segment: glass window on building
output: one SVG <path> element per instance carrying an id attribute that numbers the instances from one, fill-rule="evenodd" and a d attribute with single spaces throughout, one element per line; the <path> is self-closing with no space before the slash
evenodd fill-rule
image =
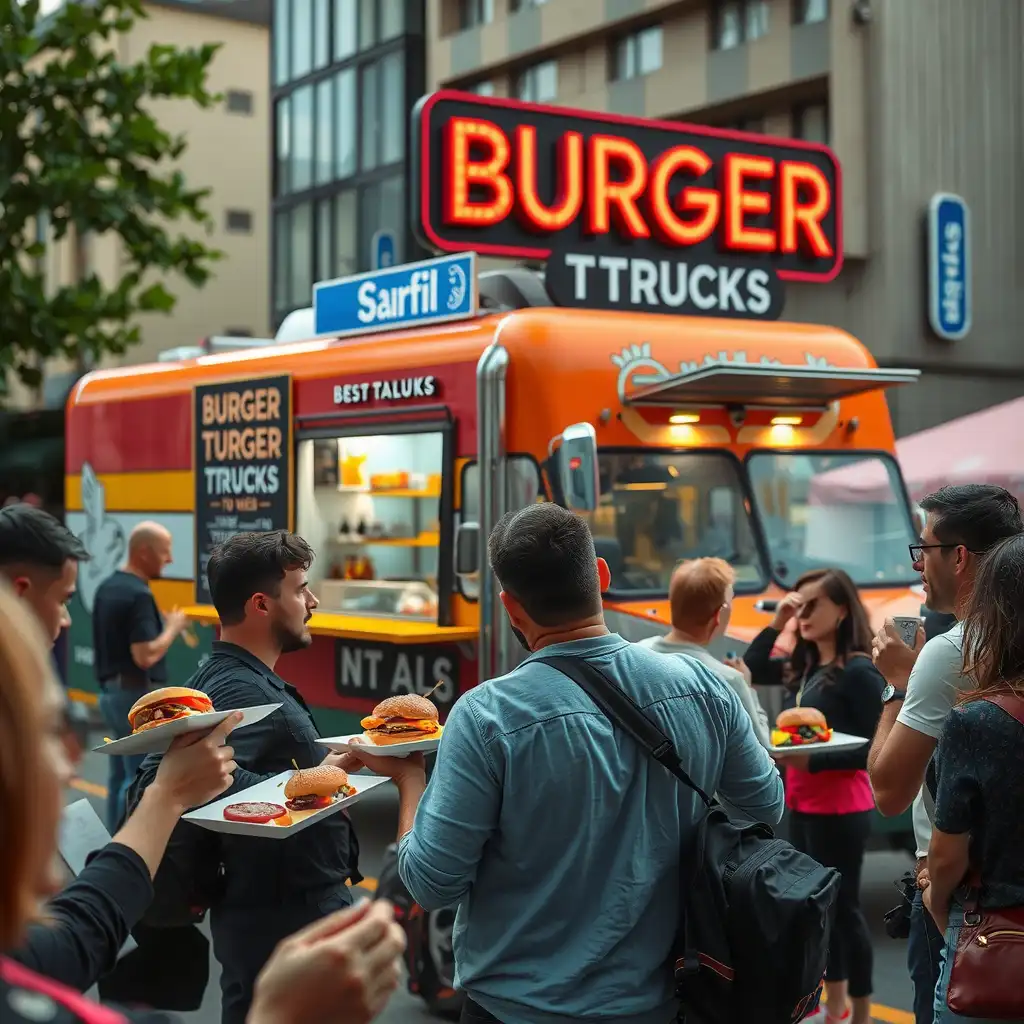
<path id="1" fill-rule="evenodd" d="M 767 0 L 718 0 L 712 11 L 712 48 L 719 50 L 731 49 L 767 36 L 769 29 L 769 5 Z"/>
<path id="2" fill-rule="evenodd" d="M 333 104 L 334 96 L 334 82 L 329 78 L 318 83 L 316 90 L 316 138 L 315 183 L 321 185 L 334 181 L 335 159 L 334 147 L 335 123 Z"/>
<path id="3" fill-rule="evenodd" d="M 331 61 L 330 30 L 331 0 L 314 0 L 314 19 L 313 64 L 316 69 L 325 68 Z"/>
<path id="4" fill-rule="evenodd" d="M 311 187 L 314 180 L 314 141 L 315 137 L 314 96 L 313 86 L 307 85 L 295 91 L 292 96 L 292 153 L 290 177 L 291 191 L 302 191 Z"/>
<path id="5" fill-rule="evenodd" d="M 399 51 L 384 57 L 380 64 L 381 88 L 381 164 L 389 164 L 403 159 L 405 150 L 406 117 L 404 55 Z"/>
<path id="6" fill-rule="evenodd" d="M 283 195 L 291 191 L 291 123 L 290 110 L 291 100 L 287 97 L 278 101 L 276 105 L 275 148 L 276 152 L 275 187 L 276 194 Z"/>
<path id="7" fill-rule="evenodd" d="M 824 144 L 828 144 L 830 139 L 829 111 L 826 103 L 819 103 L 796 108 L 793 113 L 793 137 Z"/>
<path id="8" fill-rule="evenodd" d="M 360 0 L 359 19 L 359 50 L 366 50 L 371 48 L 378 42 L 377 19 L 380 0 Z"/>
<path id="9" fill-rule="evenodd" d="M 334 0 L 334 61 L 340 61 L 350 57 L 358 51 L 358 0 Z"/>
<path id="10" fill-rule="evenodd" d="M 379 139 L 382 127 L 380 122 L 381 99 L 379 86 L 380 80 L 380 64 L 372 63 L 361 68 L 359 121 L 360 125 L 360 167 L 364 170 L 374 169 L 379 164 Z"/>
<path id="11" fill-rule="evenodd" d="M 290 32 L 291 4 L 289 0 L 277 0 L 273 9 L 273 81 L 275 85 L 281 85 L 288 81 L 289 77 L 291 37 Z"/>
<path id="12" fill-rule="evenodd" d="M 625 80 L 650 74 L 662 68 L 662 26 L 652 26 L 639 31 L 631 33 L 617 40 L 613 49 L 611 73 L 613 80 Z"/>
<path id="13" fill-rule="evenodd" d="M 494 18 L 494 0 L 459 0 L 459 30 L 462 31 L 493 22 Z"/>
<path id="14" fill-rule="evenodd" d="M 354 69 L 346 69 L 333 78 L 335 89 L 335 103 L 334 107 L 335 125 L 334 141 L 335 151 L 335 179 L 344 179 L 356 173 L 356 157 L 357 147 L 356 124 L 357 120 L 356 103 L 355 73 Z"/>
<path id="15" fill-rule="evenodd" d="M 277 213 L 274 218 L 273 256 L 274 262 L 274 303 L 275 311 L 281 311 L 289 308 L 290 296 L 289 252 L 291 243 L 289 211 L 285 210 Z"/>
<path id="16" fill-rule="evenodd" d="M 490 80 L 486 80 L 474 84 L 465 86 L 463 91 L 482 96 L 494 96 L 495 92 L 494 82 Z"/>
<path id="17" fill-rule="evenodd" d="M 317 202 L 316 225 L 316 250 L 315 281 L 331 280 L 334 276 L 333 271 L 334 263 L 333 259 L 332 244 L 334 230 L 332 206 L 330 198 Z"/>
<path id="18" fill-rule="evenodd" d="M 510 10 L 513 13 L 531 8 L 543 6 L 548 0 L 510 0 L 509 4 Z"/>
<path id="19" fill-rule="evenodd" d="M 738 0 L 726 0 L 717 4 L 713 11 L 713 32 L 712 49 L 727 50 L 739 46 L 743 41 L 743 18 L 742 3 Z"/>
<path id="20" fill-rule="evenodd" d="M 514 91 L 517 98 L 524 101 L 540 103 L 554 101 L 557 97 L 558 88 L 557 75 L 557 61 L 549 60 L 527 67 L 516 77 Z"/>
<path id="21" fill-rule="evenodd" d="M 369 266 L 371 258 L 371 245 L 374 234 L 380 230 L 389 230 L 393 233 L 396 243 L 395 261 L 400 264 L 404 259 L 403 246 L 405 232 L 406 208 L 404 189 L 404 176 L 397 174 L 364 187 L 361 193 L 359 207 L 360 226 L 359 245 L 359 262 L 361 267 Z"/>
<path id="22" fill-rule="evenodd" d="M 297 79 L 309 74 L 313 66 L 313 9 L 312 0 L 291 0 L 293 16 L 290 79 Z"/>
<path id="23" fill-rule="evenodd" d="M 350 189 L 338 193 L 333 199 L 334 211 L 334 277 L 344 277 L 364 269 L 357 255 L 358 242 L 357 199 L 355 189 Z"/>
<path id="24" fill-rule="evenodd" d="M 313 281 L 312 268 L 312 206 L 307 202 L 291 209 L 290 240 L 290 289 L 289 304 L 291 308 L 311 306 Z"/>
<path id="25" fill-rule="evenodd" d="M 766 36 L 769 31 L 769 8 L 767 0 L 746 0 L 745 19 L 745 42 L 751 42 Z"/>
<path id="26" fill-rule="evenodd" d="M 793 11 L 794 23 L 801 24 L 821 23 L 829 19 L 829 0 L 793 0 Z"/>
<path id="27" fill-rule="evenodd" d="M 380 9 L 379 13 L 380 21 L 379 41 L 383 42 L 401 36 L 406 29 L 405 20 L 405 0 L 380 0 Z"/>

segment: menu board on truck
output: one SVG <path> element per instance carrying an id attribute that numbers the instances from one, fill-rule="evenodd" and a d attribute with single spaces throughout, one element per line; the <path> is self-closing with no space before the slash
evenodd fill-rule
<path id="1" fill-rule="evenodd" d="M 195 575 L 197 604 L 211 604 L 206 568 L 213 548 L 239 533 L 291 529 L 291 380 L 289 376 L 274 377 L 200 385 L 195 388 L 193 421 L 194 445 L 196 556 Z"/>

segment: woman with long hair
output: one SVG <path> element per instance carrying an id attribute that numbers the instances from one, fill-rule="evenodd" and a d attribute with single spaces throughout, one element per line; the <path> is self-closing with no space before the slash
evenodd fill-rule
<path id="1" fill-rule="evenodd" d="M 30 921 L 45 918 L 45 901 L 61 886 L 57 869 L 57 835 L 62 813 L 64 788 L 71 779 L 80 749 L 71 735 L 63 690 L 54 675 L 39 626 L 5 585 L 0 585 L 0 842 L 0 1020 L 7 1024 L 57 1020 L 78 1024 L 170 1024 L 171 1018 L 162 1014 L 116 1011 L 89 1001 L 75 991 L 51 981 L 4 957 L 2 951 L 17 948 Z M 247 1024 L 365 1024 L 377 1015 L 398 983 L 404 936 L 389 905 L 382 902 L 351 908 L 325 918 L 281 943 L 259 978 Z"/>
<path id="2" fill-rule="evenodd" d="M 977 685 L 965 693 L 946 719 L 926 781 L 935 801 L 934 825 L 928 853 L 929 883 L 923 894 L 924 903 L 946 938 L 934 1007 L 934 1024 L 981 1021 L 985 1019 L 954 1014 L 947 1004 L 952 962 L 964 921 L 964 900 L 975 897 L 980 912 L 1017 910 L 1024 914 L 1024 640 L 1024 534 L 1001 541 L 982 561 L 963 622 L 964 677 Z M 1020 949 L 1020 927 L 1001 937 L 996 930 L 988 941 L 997 965 L 990 977 L 974 975 L 974 987 L 990 997 L 1009 993 L 1012 1013 L 1024 1021 L 1024 991 L 1008 964 L 1024 965 L 1024 956 L 1013 956 Z"/>
<path id="3" fill-rule="evenodd" d="M 792 844 L 826 866 L 837 868 L 842 878 L 829 952 L 826 1004 L 827 1021 L 869 1024 L 873 961 L 871 937 L 860 904 L 860 884 L 864 855 L 871 830 L 875 805 L 866 768 L 868 744 L 850 751 L 812 753 L 783 759 Z M 791 673 L 784 707 L 812 707 L 820 710 L 833 730 L 871 738 L 881 713 L 881 696 L 885 681 L 870 660 L 872 634 L 867 614 L 852 579 L 840 569 L 821 569 L 805 573 L 778 606 L 774 622 L 754 639 L 744 656 L 756 685 L 784 685 L 783 662 L 770 655 L 781 632 L 795 616 L 798 636 L 789 661 Z"/>

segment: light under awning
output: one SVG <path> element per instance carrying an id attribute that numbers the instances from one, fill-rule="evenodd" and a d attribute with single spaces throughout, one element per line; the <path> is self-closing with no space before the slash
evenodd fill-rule
<path id="1" fill-rule="evenodd" d="M 918 382 L 920 371 L 909 369 L 847 369 L 715 362 L 638 388 L 625 397 L 625 404 L 632 406 L 761 406 L 773 408 L 825 408 L 833 402 L 875 390 Z"/>

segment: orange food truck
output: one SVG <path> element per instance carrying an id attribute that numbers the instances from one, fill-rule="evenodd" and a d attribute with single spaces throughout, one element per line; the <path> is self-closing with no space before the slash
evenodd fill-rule
<path id="1" fill-rule="evenodd" d="M 505 621 L 485 559 L 486 535 L 503 512 L 535 501 L 558 500 L 586 515 L 613 576 L 605 604 L 610 627 L 633 640 L 668 628 L 667 580 L 680 559 L 716 554 L 735 566 L 737 598 L 725 649 L 739 650 L 772 619 L 763 602 L 777 599 L 809 568 L 839 565 L 858 582 L 876 625 L 888 614 L 917 614 L 921 602 L 907 548 L 917 535 L 897 463 L 885 389 L 914 382 L 918 371 L 877 368 L 866 346 L 835 327 L 779 322 L 786 280 L 831 280 L 842 267 L 840 171 L 830 150 L 814 144 L 442 92 L 426 98 L 413 114 L 420 180 L 412 184 L 415 223 L 426 245 L 452 256 L 317 286 L 314 301 L 317 336 L 306 341 L 87 374 L 72 391 L 67 412 L 67 521 L 93 554 L 82 570 L 69 646 L 71 687 L 85 700 L 94 690 L 89 616 L 96 587 L 123 559 L 127 533 L 143 517 L 163 522 L 174 538 L 174 562 L 153 588 L 162 608 L 185 607 L 194 625 L 171 650 L 171 669 L 182 682 L 208 650 L 217 620 L 203 576 L 212 546 L 242 529 L 295 528 L 318 552 L 309 577 L 321 604 L 310 623 L 313 645 L 282 659 L 279 670 L 301 689 L 327 735 L 349 732 L 385 695 L 431 690 L 444 715 L 461 691 L 513 667 L 522 655 Z M 477 273 L 474 253 L 546 263 Z M 854 466 L 879 483 L 862 502 L 842 481 Z"/>

